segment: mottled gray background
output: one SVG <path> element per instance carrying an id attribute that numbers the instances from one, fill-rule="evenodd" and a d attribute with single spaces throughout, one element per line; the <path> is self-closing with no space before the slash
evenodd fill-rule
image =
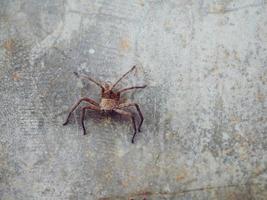
<path id="1" fill-rule="evenodd" d="M 65 199 L 106 199 L 111 200 L 124 199 L 145 200 L 156 199 L 213 199 L 234 200 L 267 199 L 267 24 L 267 0 L 97 0 L 0 0 L 0 181 L 0 200 Z M 138 134 L 134 145 L 130 143 L 133 129 L 129 120 L 116 116 L 112 118 L 91 113 L 87 113 L 86 126 L 89 135 L 83 136 L 79 120 L 79 109 L 74 116 L 70 124 L 64 128 L 62 125 L 70 105 L 80 97 L 87 95 L 99 101 L 99 89 L 94 85 L 78 79 L 73 75 L 73 71 L 85 73 L 103 81 L 113 81 L 135 64 L 138 66 L 136 71 L 124 80 L 120 86 L 148 84 L 148 88 L 130 93 L 125 97 L 140 104 L 145 118 L 142 133 Z"/>

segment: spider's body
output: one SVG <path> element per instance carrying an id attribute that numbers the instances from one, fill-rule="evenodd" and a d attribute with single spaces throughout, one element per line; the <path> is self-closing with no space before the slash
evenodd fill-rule
<path id="1" fill-rule="evenodd" d="M 141 120 L 138 129 L 139 133 L 143 120 L 143 116 L 139 107 L 138 104 L 134 103 L 123 103 L 120 101 L 120 97 L 121 93 L 132 89 L 144 88 L 147 86 L 139 86 L 131 87 L 120 90 L 116 92 L 113 89 L 121 80 L 123 78 L 129 73 L 135 69 L 135 65 L 134 67 L 122 76 L 116 83 L 112 85 L 107 83 L 103 84 L 102 84 L 95 80 L 89 77 L 83 75 L 79 75 L 75 71 L 75 75 L 89 80 L 101 87 L 101 98 L 100 103 L 98 103 L 93 100 L 89 98 L 83 98 L 78 101 L 72 108 L 64 124 L 62 125 L 66 125 L 69 121 L 71 114 L 77 107 L 80 103 L 84 101 L 88 103 L 89 103 L 89 105 L 82 108 L 82 113 L 81 120 L 84 133 L 86 135 L 86 131 L 84 125 L 84 119 L 85 111 L 88 110 L 93 110 L 106 113 L 116 112 L 117 113 L 126 116 L 131 117 L 134 129 L 134 134 L 132 139 L 132 143 L 134 143 L 134 138 L 136 134 L 136 128 L 135 119 L 132 113 L 131 113 L 122 109 L 127 107 L 134 106 L 135 106 L 139 114 Z"/>
<path id="2" fill-rule="evenodd" d="M 119 102 L 114 99 L 110 98 L 102 98 L 99 105 L 101 110 L 107 112 L 111 111 L 116 108 L 117 105 L 118 107 Z"/>

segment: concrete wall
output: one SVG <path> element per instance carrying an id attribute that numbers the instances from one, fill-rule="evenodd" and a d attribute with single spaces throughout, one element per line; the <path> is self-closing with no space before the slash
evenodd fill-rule
<path id="1" fill-rule="evenodd" d="M 265 0 L 95 0 L 12 0 L 0 0 L 0 184 L 0 199 L 7 200 L 20 199 L 25 200 L 38 199 L 107 199 L 111 200 L 124 199 L 145 200 L 156 199 L 227 199 L 266 199 L 267 193 L 267 99 L 267 8 Z M 89 96 L 99 101 L 99 88 L 74 76 L 73 71 L 84 73 L 103 81 L 113 81 L 135 64 L 138 69 L 123 81 L 119 87 L 146 84 L 148 88 L 127 94 L 124 98 L 139 103 L 145 118 L 142 132 L 136 136 L 136 144 L 131 144 L 132 126 L 130 121 L 119 116 L 109 117 L 89 112 L 86 117 L 87 136 L 82 135 L 79 111 L 71 118 L 71 123 L 63 128 L 62 124 L 72 103 L 82 96 Z"/>

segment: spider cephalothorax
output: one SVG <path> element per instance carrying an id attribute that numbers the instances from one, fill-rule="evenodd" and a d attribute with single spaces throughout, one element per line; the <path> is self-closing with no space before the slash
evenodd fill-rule
<path id="1" fill-rule="evenodd" d="M 137 86 L 125 88 L 118 91 L 114 91 L 115 86 L 128 74 L 135 69 L 134 65 L 130 70 L 123 75 L 120 79 L 113 84 L 107 83 L 102 84 L 99 82 L 95 80 L 90 77 L 84 75 L 80 75 L 76 72 L 74 72 L 76 76 L 93 82 L 100 87 L 101 87 L 101 98 L 100 103 L 98 103 L 91 99 L 86 97 L 85 98 L 81 98 L 78 102 L 74 104 L 70 111 L 66 120 L 63 124 L 63 125 L 67 125 L 69 121 L 69 119 L 72 113 L 78 106 L 83 101 L 88 103 L 88 105 L 82 108 L 82 110 L 81 121 L 84 134 L 86 134 L 86 130 L 84 126 L 84 121 L 85 111 L 88 110 L 93 110 L 107 113 L 114 112 L 131 118 L 132 120 L 133 125 L 134 129 L 134 134 L 132 138 L 132 143 L 134 143 L 134 139 L 137 131 L 134 115 L 130 112 L 122 109 L 129 107 L 134 106 L 138 112 L 140 117 L 140 122 L 138 128 L 139 133 L 141 130 L 141 126 L 143 122 L 143 116 L 139 107 L 138 104 L 134 103 L 124 103 L 120 101 L 120 96 L 123 92 L 134 89 L 145 88 L 146 86 L 147 85 L 141 86 Z"/>

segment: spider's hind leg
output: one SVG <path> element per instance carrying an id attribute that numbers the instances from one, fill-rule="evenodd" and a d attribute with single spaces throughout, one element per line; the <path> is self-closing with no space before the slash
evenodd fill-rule
<path id="1" fill-rule="evenodd" d="M 115 109 L 113 110 L 119 114 L 129 117 L 131 117 L 133 126 L 134 128 L 134 134 L 132 138 L 132 141 L 130 142 L 134 143 L 134 139 L 136 135 L 137 130 L 136 126 L 135 119 L 132 113 L 119 109 Z"/>
<path id="2" fill-rule="evenodd" d="M 139 115 L 140 119 L 140 123 L 138 127 L 138 131 L 141 132 L 141 127 L 143 123 L 144 118 L 142 113 L 138 104 L 134 103 L 122 103 L 124 104 L 120 104 L 119 106 L 120 110 L 122 108 L 130 107 L 131 106 L 135 106 L 136 109 Z"/>
<path id="3" fill-rule="evenodd" d="M 84 124 L 85 111 L 88 110 L 92 110 L 99 111 L 100 109 L 100 108 L 96 106 L 91 105 L 89 106 L 83 107 L 82 109 L 81 118 L 81 122 L 83 130 L 83 134 L 85 135 L 86 134 L 86 130 Z"/>
<path id="4" fill-rule="evenodd" d="M 63 124 L 63 126 L 67 125 L 69 121 L 69 119 L 74 110 L 77 108 L 80 103 L 84 101 L 94 105 L 94 106 L 98 106 L 100 105 L 93 100 L 89 98 L 83 98 L 81 99 L 73 105 L 68 115 L 66 120 Z"/>

